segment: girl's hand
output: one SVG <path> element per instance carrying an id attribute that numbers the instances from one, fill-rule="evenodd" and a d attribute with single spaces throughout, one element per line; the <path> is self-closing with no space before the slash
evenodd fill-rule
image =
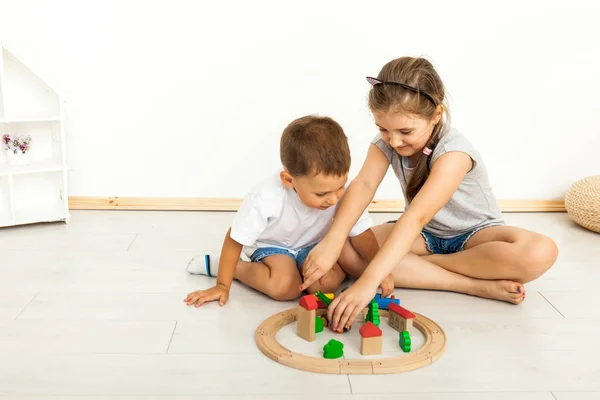
<path id="1" fill-rule="evenodd" d="M 358 279 L 352 286 L 335 298 L 328 308 L 328 318 L 332 325 L 332 330 L 337 331 L 339 327 L 345 327 L 351 325 L 358 315 L 368 304 L 375 296 L 377 288 L 372 286 L 368 282 Z"/>
<path id="2" fill-rule="evenodd" d="M 379 288 L 383 289 L 382 290 L 381 297 L 383 298 L 388 296 L 392 294 L 395 287 L 395 283 L 392 274 L 389 274 L 387 278 L 380 284 Z"/>
<path id="3" fill-rule="evenodd" d="M 330 244 L 324 239 L 313 248 L 308 255 L 304 264 L 303 272 L 304 280 L 303 284 L 300 286 L 300 290 L 305 290 L 331 270 L 333 266 L 337 261 L 341 252 L 341 247 L 339 250 Z"/>
<path id="4" fill-rule="evenodd" d="M 205 290 L 201 290 L 195 291 L 191 293 L 185 298 L 184 302 L 186 302 L 188 306 L 195 305 L 195 307 L 199 307 L 206 302 L 215 301 L 219 301 L 219 305 L 222 306 L 227 302 L 229 295 L 229 288 L 218 284 L 210 289 Z"/>

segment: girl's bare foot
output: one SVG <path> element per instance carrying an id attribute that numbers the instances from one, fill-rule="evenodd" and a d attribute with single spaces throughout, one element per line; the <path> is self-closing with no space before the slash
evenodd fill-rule
<path id="1" fill-rule="evenodd" d="M 525 298 L 525 289 L 523 285 L 517 282 L 506 280 L 477 280 L 476 284 L 468 294 L 484 298 L 499 300 L 515 304 L 520 304 Z"/>

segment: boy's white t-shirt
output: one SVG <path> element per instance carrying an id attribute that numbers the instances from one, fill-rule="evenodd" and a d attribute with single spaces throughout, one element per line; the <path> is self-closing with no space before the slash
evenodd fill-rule
<path id="1" fill-rule="evenodd" d="M 286 249 L 295 255 L 302 249 L 322 240 L 330 227 L 337 208 L 337 204 L 325 210 L 310 208 L 303 204 L 295 191 L 284 186 L 278 172 L 254 187 L 245 197 L 232 223 L 230 235 L 232 239 L 244 246 L 244 252 L 249 258 L 257 248 L 274 247 Z M 357 236 L 373 226 L 373 222 L 366 209 L 350 232 L 351 237 Z"/>

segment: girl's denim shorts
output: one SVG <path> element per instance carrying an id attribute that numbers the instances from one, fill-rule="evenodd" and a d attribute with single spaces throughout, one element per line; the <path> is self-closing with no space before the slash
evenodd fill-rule
<path id="1" fill-rule="evenodd" d="M 456 236 L 449 238 L 440 238 L 424 230 L 420 233 L 424 240 L 428 251 L 433 254 L 452 254 L 458 252 L 463 251 L 466 243 L 475 233 L 484 228 L 488 227 L 487 225 L 483 227 L 479 227 Z M 388 223 L 394 223 L 397 221 L 388 221 Z"/>
<path id="2" fill-rule="evenodd" d="M 427 249 L 433 254 L 450 254 L 462 251 L 465 245 L 472 235 L 480 229 L 475 229 L 470 231 L 469 231 L 451 238 L 440 238 L 424 230 L 421 232 L 421 236 L 424 238 Z"/>

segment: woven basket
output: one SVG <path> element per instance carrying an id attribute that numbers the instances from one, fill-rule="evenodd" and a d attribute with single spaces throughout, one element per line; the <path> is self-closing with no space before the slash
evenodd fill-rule
<path id="1" fill-rule="evenodd" d="M 574 183 L 567 192 L 565 198 L 565 207 L 569 215 L 573 221 L 582 226 L 595 232 L 600 232 L 600 175 L 596 175 L 585 178 Z"/>

